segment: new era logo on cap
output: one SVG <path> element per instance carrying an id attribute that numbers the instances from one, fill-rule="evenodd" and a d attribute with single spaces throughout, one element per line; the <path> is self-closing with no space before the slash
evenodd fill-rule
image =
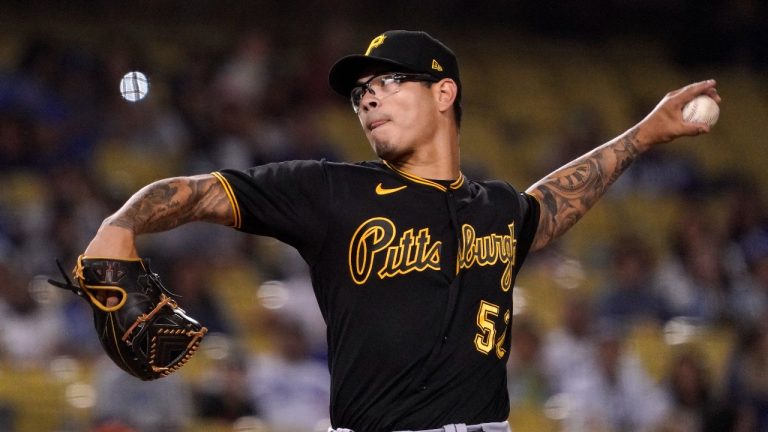
<path id="1" fill-rule="evenodd" d="M 347 97 L 361 75 L 372 71 L 385 72 L 405 72 L 429 74 L 438 79 L 450 78 L 455 81 L 460 91 L 456 100 L 460 99 L 461 89 L 458 64 L 455 54 L 441 42 L 423 31 L 394 30 L 386 32 L 375 37 L 370 41 L 364 54 L 359 54 L 347 56 L 339 60 L 331 69 L 329 77 L 330 85 L 335 91 L 343 96 Z"/>

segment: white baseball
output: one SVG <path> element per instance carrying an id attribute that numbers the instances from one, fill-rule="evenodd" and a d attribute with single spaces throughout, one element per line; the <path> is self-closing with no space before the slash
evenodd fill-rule
<path id="1" fill-rule="evenodd" d="M 719 117 L 719 106 L 711 97 L 704 95 L 699 95 L 683 107 L 683 119 L 687 122 L 706 124 L 710 126 L 715 125 Z"/>
<path id="2" fill-rule="evenodd" d="M 149 80 L 142 72 L 132 71 L 124 75 L 120 83 L 120 89 L 122 97 L 126 100 L 132 102 L 136 102 L 142 100 L 147 94 L 149 90 Z"/>

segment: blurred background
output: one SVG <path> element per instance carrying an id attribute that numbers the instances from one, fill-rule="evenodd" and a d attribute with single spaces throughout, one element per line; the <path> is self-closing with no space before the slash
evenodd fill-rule
<path id="1" fill-rule="evenodd" d="M 242 235 L 223 227 L 198 224 L 141 239 L 140 249 L 173 290 L 184 296 L 184 308 L 211 329 L 199 352 L 178 374 L 145 384 L 119 371 L 104 357 L 93 334 L 90 309 L 83 301 L 46 283 L 57 274 L 56 258 L 69 270 L 102 221 L 141 186 L 161 178 L 298 158 L 356 161 L 373 158 L 348 101 L 329 92 L 327 70 L 340 55 L 363 51 L 373 37 L 390 28 L 425 29 L 452 47 L 459 57 L 464 87 L 464 119 L 461 135 L 463 170 L 471 178 L 503 178 L 522 190 L 561 164 L 628 129 L 653 108 L 666 92 L 706 78 L 716 78 L 723 98 L 720 120 L 711 134 L 658 148 L 639 159 L 580 224 L 549 249 L 530 256 L 517 281 L 509 374 L 510 416 L 514 431 L 768 431 L 768 252 L 767 165 L 768 105 L 768 3 L 762 0 L 599 0 L 588 2 L 541 0 L 433 1 L 155 1 L 2 2 L 0 13 L 0 431 L 324 431 L 327 427 L 328 384 L 324 330 L 303 263 L 293 250 L 270 239 Z M 137 104 L 120 99 L 119 78 L 131 70 L 143 71 L 151 80 L 150 96 Z"/>

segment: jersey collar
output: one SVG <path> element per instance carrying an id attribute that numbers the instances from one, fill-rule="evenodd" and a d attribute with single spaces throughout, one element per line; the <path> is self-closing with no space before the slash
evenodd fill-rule
<path id="1" fill-rule="evenodd" d="M 393 166 L 386 161 L 382 160 L 383 164 L 391 170 L 408 180 L 413 182 L 434 188 L 446 193 L 449 189 L 454 190 L 460 189 L 465 182 L 465 176 L 461 172 L 458 178 L 452 182 L 447 187 L 440 183 L 411 174 L 405 172 Z"/>

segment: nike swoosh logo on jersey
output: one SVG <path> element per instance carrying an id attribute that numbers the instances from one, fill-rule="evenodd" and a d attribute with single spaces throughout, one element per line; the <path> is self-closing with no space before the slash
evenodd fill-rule
<path id="1" fill-rule="evenodd" d="M 406 185 L 402 186 L 393 188 L 384 188 L 380 182 L 376 187 L 375 191 L 377 195 L 386 195 L 394 193 L 404 189 L 408 186 Z"/>

